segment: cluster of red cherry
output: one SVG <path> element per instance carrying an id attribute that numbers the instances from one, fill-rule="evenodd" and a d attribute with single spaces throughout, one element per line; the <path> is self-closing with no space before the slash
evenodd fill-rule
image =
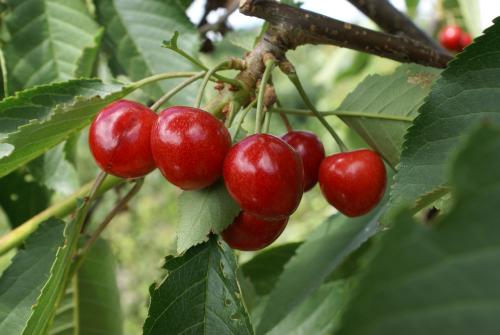
<path id="1" fill-rule="evenodd" d="M 439 34 L 439 40 L 442 46 L 450 51 L 460 52 L 467 46 L 472 42 L 472 38 L 470 34 L 462 30 L 459 26 L 453 25 L 448 25 L 441 30 Z"/>
<path id="2" fill-rule="evenodd" d="M 126 100 L 120 100 L 109 105 L 100 112 L 91 125 L 89 135 L 90 149 L 98 165 L 107 173 L 124 178 L 140 178 L 158 167 L 167 180 L 185 190 L 202 189 L 214 183 L 222 176 L 229 193 L 239 205 L 242 210 L 231 225 L 222 232 L 223 238 L 231 247 L 242 250 L 258 250 L 272 243 L 283 231 L 291 214 L 297 209 L 304 192 L 309 190 L 319 181 L 322 192 L 329 203 L 347 216 L 360 216 L 370 211 L 380 200 L 385 190 L 386 174 L 384 163 L 376 153 L 370 150 L 360 150 L 336 154 L 326 157 L 323 145 L 316 135 L 302 131 L 290 131 L 281 138 L 266 134 L 254 134 L 233 145 L 228 130 L 221 121 L 201 109 L 179 106 L 167 108 L 158 115 L 144 105 Z"/>

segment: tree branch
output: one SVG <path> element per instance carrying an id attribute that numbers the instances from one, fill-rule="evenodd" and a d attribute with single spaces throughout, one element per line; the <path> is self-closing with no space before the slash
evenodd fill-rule
<path id="1" fill-rule="evenodd" d="M 373 20 L 376 24 L 386 32 L 397 35 L 401 33 L 411 38 L 421 42 L 444 54 L 449 53 L 444 49 L 433 39 L 417 26 L 416 26 L 412 20 L 398 10 L 387 0 L 347 0 L 356 7 L 368 17 Z"/>
<path id="2" fill-rule="evenodd" d="M 279 30 L 278 34 L 272 34 L 281 44 L 285 44 L 282 50 L 293 49 L 304 44 L 325 44 L 345 47 L 402 62 L 410 62 L 435 67 L 444 68 L 452 58 L 449 54 L 440 52 L 406 36 L 394 35 L 378 32 L 330 18 L 323 15 L 298 8 L 282 4 L 272 0 L 242 0 L 240 4 L 240 12 L 246 15 L 262 18 L 271 24 L 271 29 Z"/>

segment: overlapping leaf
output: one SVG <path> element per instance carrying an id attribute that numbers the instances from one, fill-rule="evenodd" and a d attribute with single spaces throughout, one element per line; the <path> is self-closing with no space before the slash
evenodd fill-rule
<path id="1" fill-rule="evenodd" d="M 144 335 L 183 334 L 216 334 L 220 335 L 253 334 L 252 327 L 246 310 L 241 299 L 241 295 L 236 278 L 236 261 L 230 248 L 213 235 L 208 242 L 192 247 L 183 255 L 175 258 L 171 257 L 166 260 L 165 267 L 168 271 L 168 275 L 157 288 L 152 289 L 150 306 L 148 316 L 144 325 Z"/>
<path id="2" fill-rule="evenodd" d="M 225 184 L 221 181 L 211 186 L 200 190 L 183 192 L 179 198 L 179 208 L 180 216 L 178 228 L 177 249 L 178 253 L 182 253 L 194 245 L 207 241 L 210 232 L 219 233 L 230 224 L 240 211 L 239 207 L 230 196 L 226 189 Z"/>
<path id="3" fill-rule="evenodd" d="M 96 37 L 99 33 L 98 27 L 89 14 L 83 1 L 47 0 L 27 0 L 23 1 L 7 0 L 9 11 L 5 18 L 5 22 L 10 38 L 4 48 L 10 88 L 10 93 L 25 88 L 47 83 L 72 79 L 78 73 L 78 64 L 84 56 L 86 63 L 93 63 L 96 55 L 84 51 L 88 49 L 98 49 L 98 41 Z M 86 76 L 91 75 L 87 71 Z"/>
<path id="4" fill-rule="evenodd" d="M 345 313 L 339 335 L 420 334 L 464 335 L 469 334 L 495 334 L 500 328 L 500 288 L 498 284 L 500 273 L 497 266 L 500 262 L 500 207 L 500 127 L 485 126 L 474 132 L 453 162 L 451 181 L 454 204 L 447 214 L 426 226 L 417 223 L 408 210 L 402 210 L 395 218 L 390 230 L 376 240 L 375 251 L 364 274 L 360 279 Z"/>
<path id="5" fill-rule="evenodd" d="M 183 58 L 162 47 L 162 41 L 167 40 L 177 31 L 182 35 L 179 41 L 182 48 L 190 53 L 197 52 L 198 36 L 194 26 L 186 15 L 185 10 L 178 1 L 151 0 L 147 1 L 125 0 L 101 0 L 96 2 L 97 11 L 99 20 L 106 28 L 105 39 L 106 44 L 113 57 L 113 67 L 116 72 L 125 74 L 133 80 L 138 80 L 151 75 L 171 71 L 189 70 L 193 67 Z M 158 98 L 171 87 L 172 83 L 163 82 L 150 85 L 144 89 L 154 98 Z"/>
<path id="6" fill-rule="evenodd" d="M 41 86 L 21 92 L 0 102 L 0 176 L 3 176 L 37 157 L 86 126 L 100 109 L 111 102 L 122 97 L 131 92 L 132 88 L 114 84 L 105 85 L 99 80 L 83 79 L 48 85 Z"/>
<path id="7" fill-rule="evenodd" d="M 385 76 L 375 75 L 369 76 L 360 83 L 354 91 L 347 96 L 337 110 L 342 120 L 351 127 L 371 146 L 380 153 L 389 164 L 394 167 L 398 164 L 405 134 L 412 121 L 416 117 L 418 109 L 422 104 L 429 91 L 434 80 L 438 77 L 440 70 L 416 65 L 401 65 L 393 74 Z M 369 114 L 374 117 L 362 117 L 363 112 Z M 349 113 L 361 113 L 357 116 L 350 116 Z"/>
<path id="8" fill-rule="evenodd" d="M 446 184 L 445 169 L 445 161 L 467 130 L 485 119 L 496 122 L 500 122 L 499 98 L 500 94 L 500 22 L 497 18 L 494 25 L 486 30 L 484 35 L 478 39 L 462 53 L 458 55 L 456 60 L 452 61 L 434 86 L 424 105 L 420 108 L 418 116 L 409 130 L 402 154 L 398 173 L 395 178 L 396 182 L 391 195 L 391 203 L 396 204 L 405 202 L 413 203 L 423 195 L 430 193 Z"/>
<path id="9" fill-rule="evenodd" d="M 298 306 L 312 293 L 319 288 L 328 275 L 336 268 L 354 251 L 378 230 L 378 218 L 382 210 L 379 209 L 373 213 L 356 219 L 348 219 L 339 215 L 331 218 L 317 228 L 301 246 L 297 249 L 295 254 L 285 266 L 274 288 L 271 292 L 260 323 L 257 328 L 257 334 L 265 334 L 282 321 L 294 308 Z"/>

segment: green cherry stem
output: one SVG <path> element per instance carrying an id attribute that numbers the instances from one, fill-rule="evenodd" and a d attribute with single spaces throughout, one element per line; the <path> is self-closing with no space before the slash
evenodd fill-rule
<path id="1" fill-rule="evenodd" d="M 276 63 L 274 59 L 268 59 L 265 64 L 265 70 L 262 77 L 259 88 L 257 100 L 257 107 L 255 127 L 255 133 L 260 133 L 262 128 L 262 120 L 264 105 L 264 99 L 266 86 L 271 76 L 272 71 L 275 67 Z"/>
<path id="2" fill-rule="evenodd" d="M 403 116 L 383 114 L 370 113 L 353 111 L 320 111 L 319 113 L 324 117 L 328 116 L 349 117 L 355 117 L 377 119 L 381 120 L 394 121 L 406 122 L 411 123 L 413 120 L 413 118 L 407 116 Z M 274 113 L 295 115 L 304 116 L 316 116 L 312 111 L 304 109 L 286 108 L 280 107 L 272 108 L 270 111 Z"/>
<path id="3" fill-rule="evenodd" d="M 313 113 L 328 131 L 332 136 L 336 142 L 341 152 L 349 151 L 348 149 L 340 137 L 325 119 L 321 113 L 319 113 L 307 95 L 303 87 L 297 74 L 294 70 L 286 74 L 291 82 L 293 83 L 303 100 L 305 104 Z"/>
<path id="4" fill-rule="evenodd" d="M 236 129 L 232 137 L 233 142 L 237 137 L 245 118 L 249 112 L 256 104 L 256 100 L 254 100 L 243 109 L 238 115 L 235 120 L 236 124 L 235 129 Z"/>
<path id="5" fill-rule="evenodd" d="M 235 116 L 241 107 L 240 103 L 238 101 L 234 100 L 229 103 L 229 111 L 226 117 L 225 124 L 225 125 L 228 129 L 231 125 Z"/>
<path id="6" fill-rule="evenodd" d="M 178 78 L 183 78 L 190 77 L 194 76 L 198 74 L 198 72 L 168 72 L 166 73 L 162 73 L 150 76 L 137 81 L 130 84 L 129 87 L 133 89 L 137 89 L 142 87 L 148 84 L 163 80 Z"/>
<path id="7" fill-rule="evenodd" d="M 270 124 L 272 116 L 272 115 L 273 114 L 268 111 L 266 111 L 264 118 L 264 123 L 263 128 L 265 133 L 268 133 L 270 128 Z"/>
<path id="8" fill-rule="evenodd" d="M 161 106 L 175 95 L 180 91 L 191 84 L 192 83 L 200 79 L 205 76 L 205 71 L 203 71 L 189 78 L 178 85 L 166 93 L 150 107 L 154 111 L 155 111 L 161 107 Z"/>
<path id="9" fill-rule="evenodd" d="M 195 102 L 195 107 L 200 108 L 203 97 L 203 95 L 209 80 L 217 71 L 228 69 L 230 65 L 230 61 L 225 61 L 220 63 L 213 68 L 208 71 L 205 75 L 201 85 L 198 92 Z"/>

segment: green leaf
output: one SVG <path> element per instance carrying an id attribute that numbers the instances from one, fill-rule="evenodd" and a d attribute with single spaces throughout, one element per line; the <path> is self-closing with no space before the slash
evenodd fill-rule
<path id="1" fill-rule="evenodd" d="M 19 251 L 13 259 L 11 264 L 2 275 L 0 279 L 0 301 L 2 302 L 0 306 L 0 334 L 17 335 L 26 334 L 24 330 L 35 309 L 41 308 L 41 306 L 36 306 L 38 298 L 42 290 L 48 281 L 58 252 L 64 245 L 64 238 L 63 233 L 64 227 L 64 223 L 59 220 L 53 219 L 44 223 L 40 227 L 25 243 L 25 248 Z"/>
<path id="2" fill-rule="evenodd" d="M 123 334 L 123 320 L 120 303 L 120 295 L 117 285 L 115 269 L 116 261 L 109 245 L 105 240 L 99 239 L 89 252 L 81 266 L 77 275 L 73 279 L 66 293 L 58 307 L 56 316 L 48 335 L 118 335 Z"/>
<path id="3" fill-rule="evenodd" d="M 182 334 L 215 334 L 219 335 L 234 334 L 253 334 L 253 332 L 246 309 L 241 299 L 241 294 L 236 278 L 236 261 L 230 248 L 213 234 L 207 242 L 189 249 L 183 256 L 167 258 L 165 267 L 168 271 L 168 275 L 157 288 L 152 289 L 148 319 L 145 321 L 143 334 L 147 335 Z"/>
<path id="4" fill-rule="evenodd" d="M 452 192 L 454 203 L 449 212 L 425 225 L 417 223 L 408 210 L 402 210 L 396 216 L 391 228 L 376 240 L 375 251 L 357 285 L 345 313 L 339 335 L 386 334 L 440 334 L 444 335 L 495 334 L 500 328 L 500 288 L 498 284 L 500 276 L 500 226 L 498 218 L 500 213 L 500 127 L 484 126 L 475 131 L 467 140 L 452 163 L 451 176 Z"/>
<path id="5" fill-rule="evenodd" d="M 220 181 L 215 184 L 201 190 L 193 191 L 186 191 L 181 194 L 179 198 L 179 220 L 177 244 L 177 249 L 178 253 L 182 253 L 194 245 L 208 240 L 208 236 L 211 232 L 215 233 L 219 233 L 231 224 L 240 211 L 239 207 L 228 193 L 223 182 Z"/>
<path id="6" fill-rule="evenodd" d="M 265 334 L 269 335 L 327 335 L 331 334 L 334 329 L 338 327 L 339 320 L 347 299 L 347 292 L 346 283 L 342 281 L 324 284 L 316 291 L 312 294 L 300 305 L 289 314 L 275 327 L 269 332 Z"/>
<path id="7" fill-rule="evenodd" d="M 398 164 L 405 134 L 412 121 L 416 117 L 418 109 L 421 106 L 440 70 L 416 65 L 401 65 L 393 74 L 385 76 L 375 75 L 368 76 L 354 91 L 347 96 L 337 110 L 340 114 L 341 119 L 352 128 L 393 167 Z M 349 113 L 369 113 L 373 117 L 349 116 Z"/>
<path id="8" fill-rule="evenodd" d="M 116 84 L 110 84 L 106 85 L 96 79 L 74 80 L 62 83 L 40 86 L 20 92 L 14 96 L 7 98 L 0 102 L 0 149 L 2 145 L 11 148 L 0 159 L 0 176 L 3 176 L 39 156 L 49 149 L 62 142 L 89 124 L 98 111 L 111 102 L 125 96 L 134 89 L 130 86 L 123 86 Z"/>
<path id="9" fill-rule="evenodd" d="M 483 120 L 500 121 L 500 57 L 494 56 L 500 53 L 500 44 L 497 39 L 500 34 L 500 20 L 495 20 L 495 25 L 487 29 L 484 36 L 480 37 L 453 61 L 449 65 L 433 88 L 424 105 L 420 108 L 418 117 L 414 121 L 413 126 L 409 129 L 402 154 L 401 163 L 395 178 L 396 182 L 392 190 L 391 199 L 392 204 L 407 203 L 413 203 L 422 196 L 430 193 L 446 184 L 445 169 L 446 159 L 466 132 L 469 129 Z"/>
<path id="10" fill-rule="evenodd" d="M 0 204 L 8 218 L 12 228 L 16 227 L 25 221 L 48 207 L 50 200 L 50 193 L 47 189 L 36 182 L 30 174 L 25 171 L 18 170 L 13 172 L 6 176 L 0 178 Z"/>
<path id="11" fill-rule="evenodd" d="M 169 38 L 177 31 L 181 33 L 181 47 L 189 53 L 196 53 L 198 43 L 198 34 L 195 28 L 177 1 L 152 0 L 148 1 L 124 0 L 101 0 L 96 2 L 98 19 L 106 27 L 105 42 L 113 57 L 113 63 L 115 72 L 123 73 L 133 80 L 139 80 L 148 76 L 164 72 L 174 71 L 191 70 L 192 66 L 186 60 L 162 47 L 162 41 Z M 171 82 L 164 81 L 150 85 L 144 89 L 153 98 L 158 98 L 174 86 Z"/>
<path id="12" fill-rule="evenodd" d="M 84 48 L 81 56 L 77 63 L 77 68 L 74 76 L 75 78 L 88 77 L 95 77 L 94 73 L 96 72 L 98 58 L 102 40 L 104 33 L 104 29 L 100 27 L 98 31 L 94 37 L 94 41 L 93 46 L 88 47 Z"/>
<path id="13" fill-rule="evenodd" d="M 77 73 L 77 65 L 82 56 L 91 57 L 91 54 L 85 53 L 85 49 L 96 47 L 95 36 L 99 33 L 97 24 L 91 18 L 83 1 L 49 0 L 28 0 L 24 1 L 12 0 L 6 0 L 10 10 L 5 17 L 6 26 L 10 37 L 4 48 L 10 88 L 12 92 L 21 89 L 51 82 L 68 80 L 74 78 Z M 90 62 L 90 58 L 85 61 Z"/>
<path id="14" fill-rule="evenodd" d="M 295 253 L 297 248 L 301 245 L 300 241 L 295 243 L 290 243 L 276 247 L 271 248 L 259 253 L 250 260 L 241 266 L 240 270 L 244 276 L 250 280 L 256 292 L 260 295 L 266 295 L 273 289 L 285 265 Z"/>
<path id="15" fill-rule="evenodd" d="M 319 288 L 328 275 L 336 269 L 346 258 L 369 238 L 379 230 L 378 219 L 382 210 L 380 209 L 368 215 L 353 219 L 338 215 L 330 218 L 316 229 L 301 246 L 297 249 L 296 253 L 285 266 L 273 290 L 270 294 L 268 303 L 264 311 L 262 319 L 257 328 L 257 334 L 265 334 L 282 321 L 285 317 L 305 300 L 312 293 Z"/>

